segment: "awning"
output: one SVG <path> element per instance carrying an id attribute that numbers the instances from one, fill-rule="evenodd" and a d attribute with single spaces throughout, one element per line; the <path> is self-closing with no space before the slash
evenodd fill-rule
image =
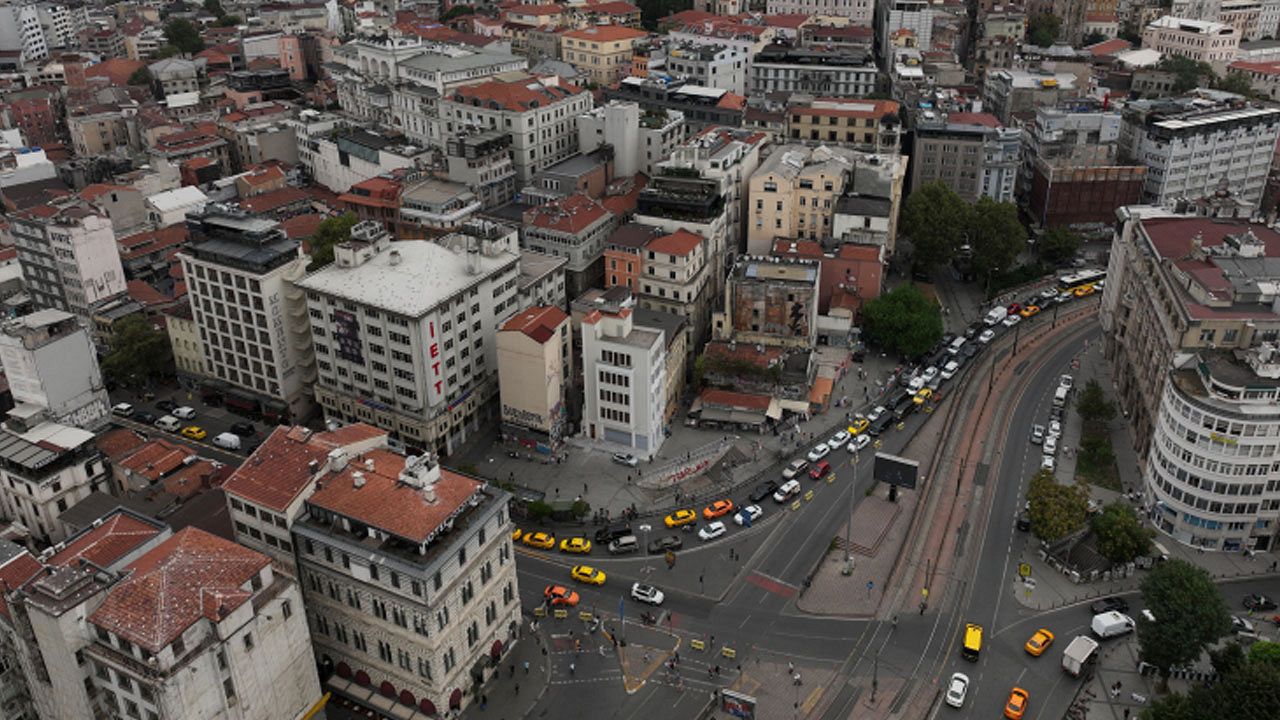
<path id="1" fill-rule="evenodd" d="M 777 402 L 781 410 L 806 415 L 810 412 L 810 403 L 806 400 L 788 400 L 784 399 Z"/>
<path id="2" fill-rule="evenodd" d="M 741 425 L 755 425 L 763 423 L 765 419 L 765 414 L 758 412 L 754 412 L 735 410 L 730 413 L 731 418 L 731 422 Z"/>
<path id="3" fill-rule="evenodd" d="M 701 412 L 700 416 L 700 420 L 704 421 L 727 422 L 733 422 L 733 411 L 714 408 L 710 408 L 704 407 Z"/>
<path id="4" fill-rule="evenodd" d="M 776 398 L 772 398 L 769 407 L 765 413 L 766 417 L 776 421 L 781 419 L 783 408 L 778 399 Z"/>
<path id="5" fill-rule="evenodd" d="M 819 377 L 815 379 L 809 395 L 809 401 L 814 404 L 821 405 L 826 404 L 832 392 L 834 384 L 832 378 Z"/>

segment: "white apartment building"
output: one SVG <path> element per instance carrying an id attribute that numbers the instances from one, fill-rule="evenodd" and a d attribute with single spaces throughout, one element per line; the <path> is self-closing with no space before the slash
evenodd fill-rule
<path id="1" fill-rule="evenodd" d="M 38 7 L 40 20 L 47 45 L 52 48 L 66 48 L 75 46 L 77 30 L 83 29 L 84 21 L 84 10 L 80 8 L 72 9 L 63 5 L 47 3 L 41 3 Z"/>
<path id="2" fill-rule="evenodd" d="M 655 174 L 655 166 L 669 157 L 674 148 L 684 140 L 685 128 L 683 114 L 674 110 L 642 111 L 638 103 L 615 100 L 577 116 L 578 146 L 581 153 L 587 154 L 606 144 L 613 147 L 613 177 L 630 177 L 639 172 L 651 177 Z"/>
<path id="3" fill-rule="evenodd" d="M 721 89 L 744 96 L 748 90 L 748 69 L 751 59 L 744 47 L 722 44 L 680 43 L 676 42 L 667 46 L 665 73 L 686 79 L 691 84 Z"/>
<path id="4" fill-rule="evenodd" d="M 1241 37 L 1239 32 L 1232 26 L 1217 22 L 1190 20 L 1166 15 L 1148 24 L 1143 30 L 1142 47 L 1162 53 L 1205 62 L 1219 69 L 1235 59 Z"/>
<path id="5" fill-rule="evenodd" d="M 36 419 L 31 423 L 12 417 L 0 431 L 0 511 L 6 519 L 23 524 L 35 538 L 48 543 L 62 541 L 67 534 L 58 518 L 63 512 L 93 492 L 106 489 L 109 475 L 103 459 L 95 446 L 93 433 L 82 429 Z"/>
<path id="6" fill-rule="evenodd" d="M 24 64 L 44 59 L 49 55 L 47 41 L 40 20 L 38 8 L 34 2 L 9 2 L 0 7 L 0 50 L 9 51 L 16 51 L 20 53 L 20 61 Z"/>
<path id="7" fill-rule="evenodd" d="M 68 311 L 88 321 L 94 309 L 125 293 L 125 276 L 110 219 L 74 195 L 10 215 L 10 226 L 26 286 L 35 308 L 52 308 Z"/>
<path id="8" fill-rule="evenodd" d="M 303 512 L 303 502 L 315 490 L 316 484 L 324 475 L 353 457 L 372 449 L 387 447 L 387 432 L 363 423 L 357 423 L 323 432 L 315 432 L 303 426 L 278 426 L 223 485 L 236 540 L 240 544 L 269 556 L 278 569 L 297 578 L 296 558 L 290 529 Z"/>
<path id="9" fill-rule="evenodd" d="M 145 203 L 148 218 L 154 227 L 161 228 L 185 222 L 188 213 L 201 211 L 210 199 L 196 186 L 184 186 L 146 197 Z"/>
<path id="10" fill-rule="evenodd" d="M 886 48 L 891 47 L 891 39 L 898 30 L 907 29 L 915 33 L 919 50 L 927 51 L 932 49 L 932 34 L 935 12 L 930 6 L 929 0 L 877 0 L 875 11 L 877 17 L 875 24 L 879 47 Z"/>
<path id="11" fill-rule="evenodd" d="M 875 0 L 766 0 L 766 14 L 801 14 L 815 16 L 844 17 L 849 19 L 849 24 L 867 27 L 874 27 Z"/>
<path id="12" fill-rule="evenodd" d="M 0 324 L 0 361 L 18 412 L 28 417 L 35 412 L 43 412 L 55 422 L 93 430 L 98 429 L 109 420 L 109 401 L 97 360 L 97 353 L 87 332 L 73 314 L 47 308 Z"/>
<path id="13" fill-rule="evenodd" d="M 239 394 L 226 400 L 247 410 L 259 412 L 272 421 L 307 417 L 312 403 L 310 387 L 315 377 L 315 360 L 310 343 L 310 327 L 303 321 L 304 295 L 291 284 L 304 273 L 306 262 L 297 242 L 286 238 L 278 223 L 211 205 L 201 213 L 187 217 L 193 242 L 177 256 L 181 260 L 195 322 L 200 329 L 205 374 L 234 386 Z"/>
<path id="14" fill-rule="evenodd" d="M 735 53 L 745 54 L 746 60 L 744 70 L 749 84 L 755 56 L 774 41 L 783 37 L 776 29 L 765 24 L 721 23 L 714 20 L 708 20 L 703 22 L 689 24 L 682 27 L 673 27 L 667 34 L 668 44 L 681 47 L 704 46 L 727 47 Z"/>
<path id="15" fill-rule="evenodd" d="M 296 282 L 306 295 L 318 373 L 315 394 L 328 419 L 368 423 L 386 430 L 405 447 L 449 454 L 479 428 L 497 391 L 496 329 L 518 310 L 519 257 L 515 233 L 490 223 L 474 223 L 438 241 L 392 241 L 379 224 L 367 222 L 353 228 L 352 240 L 335 247 L 335 262 Z"/>
<path id="16" fill-rule="evenodd" d="M 432 718 L 446 712 L 451 718 L 477 699 L 471 692 L 474 669 L 498 665 L 517 638 L 521 613 L 507 504 L 511 496 L 489 483 L 440 468 L 434 455 L 405 456 L 386 450 L 371 450 L 326 476 L 322 485 L 305 502 L 306 515 L 292 527 L 313 641 L 320 666 L 334 670 L 326 685 L 327 691 L 379 710 L 390 700 L 404 717 L 416 711 Z"/>
<path id="17" fill-rule="evenodd" d="M 316 182 L 338 193 L 346 192 L 353 185 L 398 169 L 419 169 L 430 163 L 431 155 L 427 147 L 397 142 L 364 128 L 354 128 L 324 136 L 298 137 L 300 162 L 307 166 Z"/>
<path id="18" fill-rule="evenodd" d="M 666 382 L 666 345 L 663 331 L 634 327 L 632 309 L 624 308 L 616 313 L 594 310 L 586 315 L 581 321 L 584 389 L 583 429 L 587 438 L 623 448 L 643 458 L 651 458 L 658 452 L 665 438 L 663 419 L 664 401 L 653 389 L 664 387 Z"/>
<path id="19" fill-rule="evenodd" d="M 1277 32 L 1280 28 L 1280 0 L 1261 0 L 1257 23 L 1252 33 L 1247 36 L 1245 40 L 1255 41 L 1265 37 L 1275 37 Z"/>
<path id="20" fill-rule="evenodd" d="M 771 92 L 805 92 L 826 97 L 864 97 L 876 91 L 878 71 L 867 51 L 848 49 L 833 51 L 821 48 L 793 47 L 783 44 L 768 46 L 754 57 L 751 69 L 751 92 L 756 95 Z"/>
<path id="21" fill-rule="evenodd" d="M 1187 97 L 1170 100 L 1138 101 L 1127 105 L 1120 134 L 1120 148 L 1122 155 L 1148 167 L 1143 194 L 1145 203 L 1167 206 L 1181 198 L 1194 200 L 1212 195 L 1224 180 L 1237 198 L 1256 209 L 1261 202 L 1280 129 L 1280 108 L 1244 105 L 1234 96 L 1216 93 L 1208 99 L 1221 98 L 1217 103 L 1205 103 L 1205 98 Z"/>
<path id="22" fill-rule="evenodd" d="M 517 186 L 522 187 L 530 183 L 537 172 L 578 153 L 576 117 L 593 108 L 593 96 L 586 89 L 563 85 L 557 76 L 514 80 L 492 80 L 458 87 L 440 100 L 440 114 L 444 127 L 444 136 L 449 137 L 471 128 L 500 130 L 509 133 L 512 139 L 511 152 L 516 171 Z"/>

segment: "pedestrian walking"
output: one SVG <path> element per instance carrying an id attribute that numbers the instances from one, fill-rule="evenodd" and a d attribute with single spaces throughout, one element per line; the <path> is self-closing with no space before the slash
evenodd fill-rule
<path id="1" fill-rule="evenodd" d="M 514 694 L 517 695 L 519 694 L 520 686 L 521 685 L 517 682 L 514 686 Z"/>
<path id="2" fill-rule="evenodd" d="M 530 670 L 530 664 L 528 661 L 524 661 L 523 666 L 524 671 L 526 675 L 528 675 Z"/>
<path id="3" fill-rule="evenodd" d="M 588 491 L 588 484 L 584 482 L 584 489 L 583 494 L 585 495 Z"/>
<path id="4" fill-rule="evenodd" d="M 575 663 L 571 662 L 570 661 L 569 668 L 569 669 L 571 676 L 575 674 L 576 668 L 576 667 Z"/>
<path id="5" fill-rule="evenodd" d="M 487 695 L 483 694 L 481 696 L 481 709 L 483 710 L 487 708 Z"/>
<path id="6" fill-rule="evenodd" d="M 798 672 L 793 674 L 793 681 L 795 686 L 802 686 L 801 676 Z"/>
<path id="7" fill-rule="evenodd" d="M 509 665 L 509 678 L 514 676 L 515 670 L 515 664 L 513 663 Z"/>
<path id="8" fill-rule="evenodd" d="M 721 672 L 720 667 L 718 664 L 714 666 L 714 673 L 716 677 L 719 677 Z"/>
<path id="9" fill-rule="evenodd" d="M 793 662 L 789 661 L 788 664 L 788 672 L 789 674 L 793 674 L 795 670 Z"/>

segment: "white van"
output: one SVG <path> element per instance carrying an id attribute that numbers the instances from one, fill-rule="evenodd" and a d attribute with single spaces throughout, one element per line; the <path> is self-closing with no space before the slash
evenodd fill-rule
<path id="1" fill-rule="evenodd" d="M 1003 307 L 996 307 L 988 311 L 984 318 L 984 321 L 987 326 L 994 326 L 1003 321 L 1008 314 L 1007 309 Z"/>
<path id="2" fill-rule="evenodd" d="M 1092 632 L 1102 639 L 1117 637 L 1133 631 L 1135 627 L 1135 623 L 1131 617 L 1117 611 L 1108 611 L 1094 616 L 1091 625 Z"/>
<path id="3" fill-rule="evenodd" d="M 167 432 L 176 432 L 182 427 L 182 423 L 176 418 L 170 415 L 165 415 L 154 422 L 156 427 Z"/>
<path id="4" fill-rule="evenodd" d="M 1065 406 L 1070 391 L 1068 387 L 1058 386 L 1055 391 L 1053 401 L 1053 405 L 1060 408 Z"/>
<path id="5" fill-rule="evenodd" d="M 966 343 L 967 339 L 963 337 L 958 337 L 951 342 L 947 349 L 947 351 L 952 355 L 957 355 Z"/>
<path id="6" fill-rule="evenodd" d="M 241 438 L 236 434 L 228 432 L 224 432 L 216 436 L 212 442 L 214 446 L 228 450 L 237 451 L 241 449 Z"/>

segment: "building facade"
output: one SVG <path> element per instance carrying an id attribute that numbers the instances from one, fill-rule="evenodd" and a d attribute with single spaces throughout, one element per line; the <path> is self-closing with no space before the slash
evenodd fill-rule
<path id="1" fill-rule="evenodd" d="M 813 348 L 816 343 L 818 325 L 819 264 L 813 260 L 794 258 L 775 258 L 748 254 L 741 257 L 734 267 L 725 292 L 724 311 L 713 315 L 713 334 L 716 339 L 778 347 Z"/>
<path id="2" fill-rule="evenodd" d="M 751 93 L 762 95 L 769 92 L 806 92 L 827 97 L 866 97 L 877 89 L 877 70 L 868 53 L 851 49 L 833 53 L 813 48 L 799 48 L 780 43 L 768 46 L 754 57 L 751 68 Z"/>
<path id="3" fill-rule="evenodd" d="M 679 111 L 665 110 L 643 112 L 638 104 L 634 102 L 613 101 L 578 116 L 577 121 L 579 151 L 586 155 L 607 144 L 613 148 L 613 177 L 630 177 L 639 172 L 652 177 L 656 165 L 669 157 L 673 149 L 685 139 L 685 128 L 682 115 Z"/>
<path id="4" fill-rule="evenodd" d="M 525 309 L 505 323 L 496 335 L 496 339 L 503 433 L 505 437 L 543 452 L 556 451 L 569 431 L 569 411 L 567 393 L 574 377 L 571 328 L 568 314 L 558 307 L 539 306 Z"/>
<path id="5" fill-rule="evenodd" d="M 67 311 L 87 320 L 96 309 L 125 293 L 125 277 L 110 219 L 82 200 L 73 196 L 13 214 L 10 226 L 27 290 L 35 307 Z"/>
<path id="6" fill-rule="evenodd" d="M 66 539 L 66 529 L 58 518 L 66 510 L 93 492 L 107 490 L 108 473 L 104 460 L 94 444 L 94 434 L 82 429 L 45 421 L 38 417 L 28 419 L 11 416 L 0 433 L 0 506 L 5 517 L 25 526 L 34 538 L 49 544 Z"/>
<path id="7" fill-rule="evenodd" d="M 658 452 L 665 438 L 664 417 L 665 401 L 652 389 L 666 387 L 666 343 L 663 332 L 635 326 L 632 309 L 625 308 L 616 313 L 595 309 L 581 320 L 584 391 L 583 429 L 587 438 L 624 448 L 643 458 L 651 458 Z"/>
<path id="8" fill-rule="evenodd" d="M 581 29 L 568 31 L 561 34 L 561 58 L 583 72 L 597 85 L 609 85 L 617 82 L 629 73 L 635 43 L 647 37 L 646 31 L 618 25 L 594 25 Z"/>
<path id="9" fill-rule="evenodd" d="M 1166 15 L 1150 23 L 1144 28 L 1142 36 L 1142 47 L 1168 55 L 1173 55 L 1207 63 L 1219 69 L 1234 60 L 1239 46 L 1241 36 L 1234 26 L 1218 22 L 1195 21 Z"/>
<path id="10" fill-rule="evenodd" d="M 14 402 L 20 407 L 43 411 L 55 422 L 93 430 L 100 428 L 109 421 L 109 402 L 97 360 L 97 354 L 87 330 L 81 327 L 75 315 L 63 311 L 46 309 L 7 321 L 0 326 L 0 361 Z"/>
<path id="11" fill-rule="evenodd" d="M 924 114 L 916 128 L 916 137 L 911 166 L 911 187 L 913 191 L 930 182 L 940 181 L 969 202 L 975 202 L 981 197 L 989 197 L 998 202 L 1013 202 L 1020 159 L 1021 130 L 1003 127 L 996 117 L 983 113 L 952 113 L 941 117 Z"/>
<path id="12" fill-rule="evenodd" d="M 523 221 L 523 246 L 536 251 L 567 258 L 565 269 L 567 295 L 575 297 L 589 288 L 600 286 L 604 273 L 602 255 L 605 241 L 616 226 L 616 217 L 595 200 L 582 193 L 577 193 L 560 200 L 556 200 L 525 211 Z"/>
<path id="13" fill-rule="evenodd" d="M 745 49 L 728 45 L 688 43 L 674 43 L 667 48 L 665 70 L 667 74 L 682 78 L 695 85 L 721 89 L 741 95 L 746 95 L 748 88 L 747 68 L 750 63 L 750 57 Z"/>

